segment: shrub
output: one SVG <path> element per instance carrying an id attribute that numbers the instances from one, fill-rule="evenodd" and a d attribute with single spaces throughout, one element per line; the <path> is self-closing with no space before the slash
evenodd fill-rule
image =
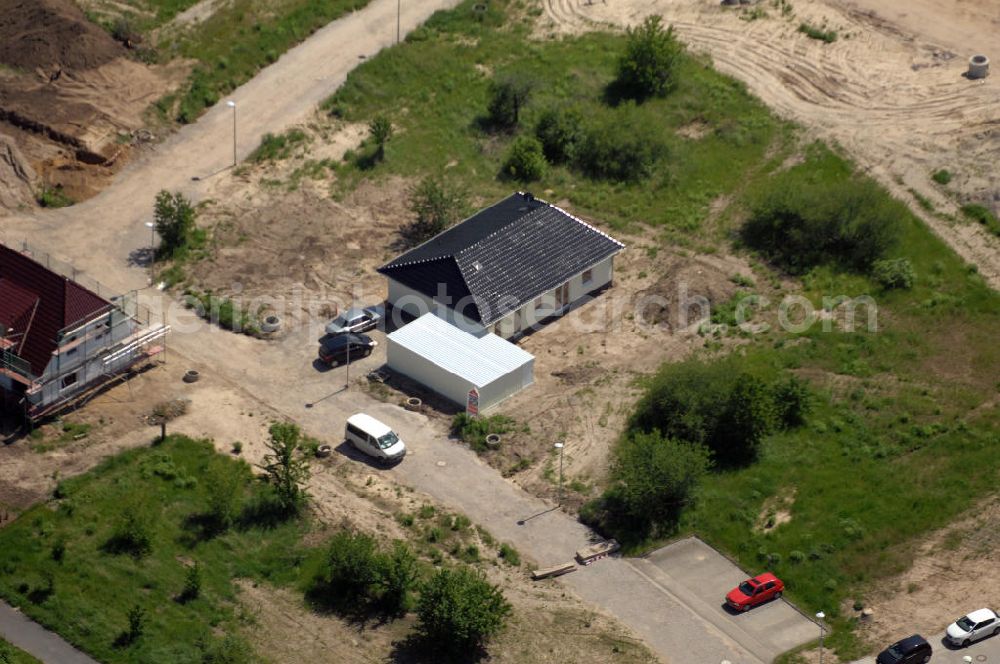
<path id="1" fill-rule="evenodd" d="M 154 207 L 154 215 L 156 231 L 160 238 L 160 243 L 157 252 L 161 257 L 170 258 L 187 245 L 194 231 L 196 214 L 191 202 L 180 192 L 171 193 L 162 189 L 156 196 Z"/>
<path id="2" fill-rule="evenodd" d="M 554 107 L 543 112 L 536 125 L 535 134 L 541 143 L 545 157 L 550 163 L 567 163 L 572 161 L 578 145 L 582 141 L 584 134 L 582 113 L 576 108 Z"/>
<path id="3" fill-rule="evenodd" d="M 762 437 L 773 430 L 779 422 L 773 391 L 759 378 L 749 373 L 731 359 L 708 363 L 697 360 L 690 360 L 681 363 L 665 365 L 655 376 L 638 404 L 630 422 L 630 430 L 637 432 L 661 431 L 663 437 L 707 446 L 712 453 L 715 464 L 722 467 L 744 466 L 756 459 Z"/>
<path id="4" fill-rule="evenodd" d="M 907 258 L 876 260 L 872 267 L 872 276 L 884 289 L 910 289 L 914 284 L 916 277 L 912 264 Z"/>
<path id="5" fill-rule="evenodd" d="M 638 432 L 623 440 L 616 450 L 611 470 L 612 484 L 596 502 L 587 516 L 588 521 L 601 530 L 611 532 L 626 539 L 641 538 L 674 524 L 682 508 L 690 502 L 695 487 L 710 465 L 710 454 L 706 446 L 665 438 L 655 431 L 648 433 Z"/>
<path id="6" fill-rule="evenodd" d="M 495 129 L 512 130 L 518 126 L 520 118 L 520 112 L 530 99 L 533 86 L 531 82 L 518 75 L 507 75 L 491 82 L 490 89 L 490 100 L 488 106 L 488 116 L 489 122 Z"/>
<path id="7" fill-rule="evenodd" d="M 486 417 L 471 417 L 462 411 L 454 416 L 451 426 L 452 434 L 457 436 L 470 445 L 474 451 L 481 452 L 486 450 L 486 437 L 491 434 L 503 434 L 512 430 L 515 422 L 512 418 L 499 414 Z"/>
<path id="8" fill-rule="evenodd" d="M 389 118 L 384 115 L 380 114 L 375 116 L 369 124 L 369 135 L 376 145 L 375 161 L 383 161 L 385 154 L 385 146 L 393 134 L 393 127 Z"/>
<path id="9" fill-rule="evenodd" d="M 941 169 L 934 172 L 931 176 L 933 180 L 939 184 L 944 185 L 948 185 L 951 181 L 953 176 L 947 169 Z"/>
<path id="10" fill-rule="evenodd" d="M 208 516 L 213 529 L 218 532 L 226 531 L 233 523 L 240 511 L 240 496 L 244 478 L 244 474 L 241 468 L 230 463 L 217 462 L 210 467 L 207 474 L 208 484 Z"/>
<path id="11" fill-rule="evenodd" d="M 507 153 L 502 169 L 504 175 L 513 179 L 524 182 L 528 182 L 537 180 L 544 176 L 547 165 L 543 151 L 542 145 L 538 139 L 532 136 L 518 136 L 512 143 Z"/>
<path id="12" fill-rule="evenodd" d="M 126 633 L 128 643 L 134 643 L 143 635 L 145 627 L 145 611 L 140 605 L 136 604 L 128 611 L 128 629 Z"/>
<path id="13" fill-rule="evenodd" d="M 799 25 L 798 31 L 808 36 L 809 38 L 821 41 L 825 43 L 833 43 L 838 37 L 836 30 L 826 30 L 813 26 L 810 24 L 804 22 Z"/>
<path id="14" fill-rule="evenodd" d="M 185 581 L 183 589 L 179 597 L 182 602 L 190 601 L 198 598 L 200 594 L 202 580 L 200 567 L 197 562 L 187 568 L 185 575 Z"/>
<path id="15" fill-rule="evenodd" d="M 416 583 L 418 574 L 416 557 L 407 545 L 398 541 L 393 544 L 392 551 L 386 555 L 382 556 L 379 566 L 379 581 L 382 593 L 380 603 L 383 609 L 394 614 L 403 614 L 410 606 L 410 594 Z"/>
<path id="16" fill-rule="evenodd" d="M 648 16 L 640 27 L 628 28 L 626 50 L 619 60 L 617 78 L 615 83 L 623 95 L 638 99 L 666 95 L 676 87 L 676 69 L 683 51 L 683 45 L 677 40 L 672 25 L 664 31 L 660 16 Z"/>
<path id="17" fill-rule="evenodd" d="M 150 553 L 152 549 L 152 541 L 149 526 L 143 509 L 135 505 L 125 506 L 121 514 L 112 536 L 104 547 L 111 553 L 127 553 L 136 558 L 140 558 Z"/>
<path id="18" fill-rule="evenodd" d="M 799 564 L 805 560 L 806 556 L 802 551 L 794 550 L 789 553 L 789 560 L 793 563 Z"/>
<path id="19" fill-rule="evenodd" d="M 466 202 L 463 195 L 437 179 L 427 175 L 409 194 L 409 209 L 417 218 L 403 230 L 404 237 L 412 244 L 419 244 L 445 230 L 460 219 L 466 208 Z"/>
<path id="20" fill-rule="evenodd" d="M 592 178 L 619 181 L 636 181 L 648 177 L 666 150 L 659 138 L 648 125 L 644 124 L 628 108 L 617 112 L 603 121 L 598 122 L 589 127 L 576 152 L 575 162 L 577 167 Z"/>
<path id="21" fill-rule="evenodd" d="M 772 387 L 778 420 L 787 428 L 800 426 L 805 423 L 805 418 L 812 409 L 813 401 L 813 396 L 806 382 L 794 376 L 790 376 L 787 380 L 778 382 Z"/>
<path id="22" fill-rule="evenodd" d="M 379 579 L 380 565 L 376 541 L 368 535 L 341 531 L 332 537 L 328 546 L 325 563 L 313 580 L 310 593 L 313 599 L 330 606 L 348 606 L 370 598 Z"/>
<path id="23" fill-rule="evenodd" d="M 511 607 L 497 587 L 489 583 L 481 573 L 464 567 L 454 570 L 439 570 L 423 588 L 418 605 L 418 629 L 425 647 L 432 650 L 441 650 L 453 654 L 467 654 L 482 647 L 485 642 L 500 631 L 511 611 Z"/>
<path id="24" fill-rule="evenodd" d="M 833 263 L 849 269 L 867 270 L 897 242 L 906 211 L 900 203 L 886 196 L 876 183 L 867 179 L 854 179 L 839 181 L 815 181 L 795 174 L 775 177 L 751 205 L 750 216 L 742 230 L 744 240 L 790 272 L 800 274 L 817 265 Z"/>

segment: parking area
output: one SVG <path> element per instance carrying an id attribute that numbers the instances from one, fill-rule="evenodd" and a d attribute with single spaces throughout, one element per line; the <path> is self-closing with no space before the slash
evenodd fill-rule
<path id="1" fill-rule="evenodd" d="M 667 590 L 682 599 L 686 604 L 765 662 L 769 662 L 785 651 L 818 638 L 819 627 L 782 598 L 738 614 L 731 611 L 724 603 L 726 593 L 751 575 L 699 539 L 691 537 L 679 541 L 657 550 L 635 563 L 638 568 Z"/>
<path id="2" fill-rule="evenodd" d="M 1000 663 L 1000 636 L 989 637 L 966 648 L 956 648 L 944 643 L 944 631 L 927 640 L 932 645 L 933 653 L 931 660 L 932 664 L 966 664 L 971 661 L 975 664 L 992 664 Z M 876 660 L 874 655 L 857 661 L 851 664 L 875 664 Z M 900 635 L 901 638 L 908 635 Z"/>

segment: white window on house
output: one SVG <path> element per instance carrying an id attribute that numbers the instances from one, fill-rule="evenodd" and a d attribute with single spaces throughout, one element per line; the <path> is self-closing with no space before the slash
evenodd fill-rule
<path id="1" fill-rule="evenodd" d="M 588 269 L 582 273 L 582 281 L 583 285 L 587 285 L 593 281 L 593 269 Z"/>
<path id="2" fill-rule="evenodd" d="M 65 389 L 77 383 L 77 374 L 78 373 L 74 372 L 63 377 L 61 383 L 61 389 Z"/>

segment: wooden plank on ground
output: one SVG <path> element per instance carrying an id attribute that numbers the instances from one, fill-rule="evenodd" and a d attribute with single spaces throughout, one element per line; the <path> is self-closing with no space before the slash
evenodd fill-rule
<path id="1" fill-rule="evenodd" d="M 558 576 L 577 570 L 575 563 L 571 562 L 565 563 L 550 567 L 539 569 L 532 572 L 532 580 L 538 580 Z"/>

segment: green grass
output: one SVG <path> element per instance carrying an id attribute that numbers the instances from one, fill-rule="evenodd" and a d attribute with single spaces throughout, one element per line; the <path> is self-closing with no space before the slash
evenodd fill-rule
<path id="1" fill-rule="evenodd" d="M 41 661 L 33 657 L 24 651 L 14 646 L 0 637 L 0 661 L 4 664 L 42 664 Z"/>
<path id="2" fill-rule="evenodd" d="M 196 310 L 199 316 L 225 329 L 253 336 L 260 334 L 259 311 L 244 308 L 240 302 L 231 299 L 189 289 L 185 294 L 185 305 Z"/>
<path id="3" fill-rule="evenodd" d="M 575 208 L 621 228 L 637 220 L 661 226 L 672 240 L 687 244 L 708 214 L 711 201 L 740 187 L 740 179 L 731 175 L 760 165 L 770 145 L 791 129 L 773 116 L 740 84 L 713 71 L 706 60 L 686 56 L 680 65 L 678 89 L 666 98 L 651 100 L 637 107 L 627 104 L 614 108 L 602 101 L 626 40 L 620 34 L 596 33 L 554 41 L 531 40 L 529 19 L 519 16 L 508 1 L 490 2 L 488 16 L 478 21 L 469 1 L 453 11 L 437 13 L 400 48 L 387 49 L 352 72 L 343 87 L 325 105 L 332 114 L 357 122 L 367 122 L 379 114 L 387 114 L 398 128 L 385 161 L 366 171 L 349 162 L 340 165 L 338 192 L 348 191 L 361 179 L 397 174 L 414 177 L 443 172 L 481 204 L 495 201 L 522 187 L 537 193 L 551 189 L 548 199 L 568 198 Z M 490 78 L 484 71 L 515 72 L 535 81 L 533 97 L 522 113 L 521 133 L 531 132 L 542 111 L 551 106 L 577 105 L 588 120 L 614 124 L 619 118 L 635 114 L 634 121 L 648 128 L 667 146 L 667 156 L 652 179 L 623 184 L 586 178 L 563 166 L 551 165 L 542 179 L 524 186 L 496 178 L 513 135 L 488 133 L 480 127 L 486 111 Z M 678 135 L 677 130 L 696 123 L 708 131 L 695 141 Z M 782 159 L 780 149 L 772 158 Z"/>
<path id="4" fill-rule="evenodd" d="M 285 52 L 325 25 L 349 12 L 363 8 L 370 0 L 235 0 L 225 4 L 210 17 L 159 48 L 161 59 L 171 59 L 178 56 L 195 59 L 198 63 L 181 92 L 159 100 L 156 105 L 163 114 L 184 123 L 193 122 L 204 109 L 213 105 L 222 97 L 250 79 L 261 69 L 274 62 Z"/>
<path id="5" fill-rule="evenodd" d="M 156 661 L 161 662 L 202 661 L 204 650 L 216 642 L 219 634 L 239 632 L 245 619 L 239 608 L 234 579 L 241 578 L 284 584 L 294 581 L 303 556 L 299 542 L 306 522 L 277 523 L 269 527 L 246 525 L 211 538 L 199 537 L 196 517 L 207 509 L 208 467 L 217 463 L 243 469 L 242 498 L 248 502 L 260 497 L 264 487 L 253 482 L 247 465 L 216 454 L 209 443 L 174 435 L 158 447 L 133 450 L 113 457 L 85 475 L 63 481 L 60 487 L 66 498 L 33 507 L 0 532 L 0 550 L 5 551 L 0 567 L 0 596 L 100 660 L 108 662 Z M 151 553 L 141 558 L 107 552 L 107 544 L 126 505 L 146 513 L 151 535 Z M 113 644 L 128 624 L 126 612 L 137 603 L 146 610 L 146 632 L 137 642 L 127 646 Z M 183 603 L 177 600 L 184 586 L 187 565 L 197 561 L 202 575 L 200 598 Z"/>
<path id="6" fill-rule="evenodd" d="M 248 156 L 248 160 L 255 163 L 285 159 L 290 156 L 295 148 L 305 142 L 308 136 L 303 130 L 295 128 L 278 135 L 270 133 L 265 134 L 259 146 Z"/>
<path id="7" fill-rule="evenodd" d="M 942 185 L 946 185 L 950 183 L 953 177 L 952 173 L 946 169 L 941 169 L 934 172 L 931 177 L 937 183 Z"/>

